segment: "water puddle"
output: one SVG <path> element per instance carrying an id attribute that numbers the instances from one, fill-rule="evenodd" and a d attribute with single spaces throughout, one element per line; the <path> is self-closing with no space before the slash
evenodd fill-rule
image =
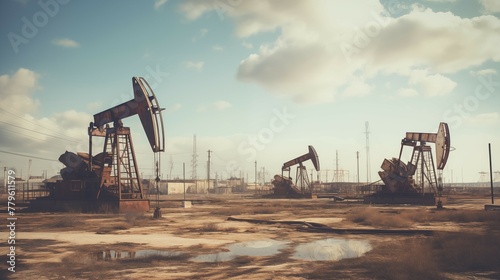
<path id="1" fill-rule="evenodd" d="M 343 259 L 360 257 L 371 250 L 372 248 L 368 241 L 362 240 L 334 239 L 325 239 L 299 245 L 295 248 L 295 252 L 291 258 L 308 261 L 334 261 Z"/>
<path id="2" fill-rule="evenodd" d="M 291 258 L 300 260 L 311 261 L 335 261 L 347 258 L 353 258 L 360 257 L 373 249 L 368 241 L 362 240 L 336 239 L 323 239 L 299 245 L 295 247 L 295 251 Z M 272 256 L 280 253 L 280 251 L 289 247 L 289 242 L 272 240 L 262 240 L 260 241 L 252 241 L 236 243 L 224 246 L 224 251 L 209 254 L 205 254 L 190 258 L 189 261 L 198 262 L 220 262 L 229 261 L 241 256 L 259 257 L 266 256 Z M 135 259 L 156 257 L 165 258 L 174 258 L 185 254 L 180 252 L 156 250 L 121 251 L 111 250 L 107 250 L 96 253 L 97 260 L 110 260 Z"/>
<path id="3" fill-rule="evenodd" d="M 127 251 L 123 251 L 107 250 L 108 251 L 97 252 L 97 260 L 107 260 L 130 259 L 136 259 L 154 257 L 174 257 L 179 256 L 183 253 L 177 252 L 166 251 L 156 250 L 140 250 L 132 252 Z"/>
<path id="4" fill-rule="evenodd" d="M 228 261 L 233 259 L 239 256 L 271 256 L 279 253 L 283 249 L 287 247 L 287 242 L 284 242 L 272 240 L 267 240 L 263 241 L 253 241 L 231 244 L 224 247 L 229 251 L 210 254 L 199 255 L 199 256 L 190 259 L 190 261 L 199 262 L 217 262 Z"/>

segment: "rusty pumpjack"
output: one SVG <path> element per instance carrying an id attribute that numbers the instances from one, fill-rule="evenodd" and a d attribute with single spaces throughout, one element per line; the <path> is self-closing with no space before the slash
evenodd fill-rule
<path id="1" fill-rule="evenodd" d="M 313 146 L 309 145 L 308 148 L 309 152 L 308 153 L 293 159 L 284 163 L 282 167 L 282 175 L 274 175 L 274 180 L 271 182 L 274 186 L 274 196 L 282 196 L 295 198 L 298 197 L 311 197 L 313 192 L 312 185 L 309 180 L 306 168 L 304 167 L 302 163 L 308 160 L 311 160 L 316 170 L 319 172 L 320 168 L 318 156 Z M 292 181 L 290 174 L 290 167 L 297 164 L 298 164 L 296 172 L 296 180 L 295 185 Z M 288 177 L 283 176 L 285 171 L 288 171 Z"/>
<path id="2" fill-rule="evenodd" d="M 164 151 L 165 144 L 163 120 L 157 99 L 153 91 L 144 78 L 140 77 L 132 77 L 134 99 L 103 111 L 94 115 L 94 122 L 90 123 L 88 130 L 89 140 L 89 153 L 77 153 L 67 152 L 60 156 L 59 160 L 67 166 L 60 171 L 63 180 L 59 180 L 48 186 L 50 193 L 49 197 L 38 199 L 33 204 L 48 210 L 70 210 L 95 211 L 110 210 L 123 212 L 136 211 L 150 211 L 150 201 L 146 198 L 138 167 L 133 145 L 130 128 L 123 126 L 122 119 L 138 114 L 152 150 L 155 154 L 157 182 L 159 180 L 158 169 L 159 153 Z M 104 146 L 102 152 L 94 156 L 92 151 L 93 137 L 104 137 Z M 108 125 L 112 123 L 112 128 Z"/>
<path id="3" fill-rule="evenodd" d="M 406 137 L 402 139 L 399 158 L 385 159 L 380 167 L 384 170 L 378 173 L 385 185 L 376 193 L 370 196 L 364 198 L 365 203 L 400 203 L 413 204 L 436 205 L 441 208 L 446 198 L 442 196 L 443 187 L 442 182 L 442 172 L 447 162 L 450 150 L 450 132 L 447 124 L 442 122 L 439 126 L 437 133 L 406 132 Z M 406 164 L 401 161 L 401 155 L 405 146 L 414 147 L 410 161 Z M 435 167 L 431 147 L 426 143 L 435 143 L 436 155 L 436 165 Z M 436 174 L 436 166 L 439 173 Z"/>

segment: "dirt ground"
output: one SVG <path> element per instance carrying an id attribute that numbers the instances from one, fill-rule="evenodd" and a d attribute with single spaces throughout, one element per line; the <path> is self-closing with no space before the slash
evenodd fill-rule
<path id="1" fill-rule="evenodd" d="M 256 197 L 251 194 L 187 196 L 193 203 L 192 208 L 182 208 L 181 196 L 162 196 L 160 204 L 162 215 L 161 219 L 153 219 L 153 211 L 144 214 L 30 213 L 17 210 L 15 233 L 15 272 L 7 271 L 9 248 L 7 242 L 8 233 L 3 225 L 1 251 L 3 267 L 0 275 L 1 279 L 500 279 L 500 211 L 484 211 L 484 205 L 489 203 L 488 197 L 454 196 L 449 198 L 444 210 L 438 210 L 434 207 L 402 205 L 365 205 L 355 201 L 336 202 L 329 199 L 268 199 Z M 364 232 L 359 234 L 320 231 L 309 228 L 307 223 L 256 223 L 228 220 L 228 217 L 272 221 L 299 221 L 322 224 L 334 229 L 394 229 L 402 231 L 395 233 Z M 403 232 L 406 230 L 427 230 L 421 232 Z M 2 213 L 6 213 L 6 207 L 2 207 Z"/>

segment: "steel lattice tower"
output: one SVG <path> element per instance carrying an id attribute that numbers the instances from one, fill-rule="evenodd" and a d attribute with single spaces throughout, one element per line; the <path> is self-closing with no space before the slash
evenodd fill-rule
<path id="1" fill-rule="evenodd" d="M 370 160 L 369 141 L 369 123 L 367 120 L 365 123 L 366 145 L 366 151 L 367 177 L 367 183 L 369 183 L 371 182 L 371 178 L 370 173 L 371 173 L 370 168 Z"/>

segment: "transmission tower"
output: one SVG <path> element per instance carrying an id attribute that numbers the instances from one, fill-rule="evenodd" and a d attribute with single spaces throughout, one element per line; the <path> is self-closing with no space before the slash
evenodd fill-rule
<path id="1" fill-rule="evenodd" d="M 367 163 L 366 161 L 367 167 L 367 183 L 369 183 L 371 182 L 371 178 L 370 173 L 371 173 L 370 168 L 370 160 L 369 141 L 369 123 L 367 120 L 365 123 L 366 145 L 366 157 Z"/>
<path id="2" fill-rule="evenodd" d="M 194 134 L 193 137 L 193 150 L 191 164 L 192 171 L 192 175 L 191 176 L 193 180 L 196 180 L 197 178 L 197 157 L 198 157 L 196 149 L 196 134 Z"/>

